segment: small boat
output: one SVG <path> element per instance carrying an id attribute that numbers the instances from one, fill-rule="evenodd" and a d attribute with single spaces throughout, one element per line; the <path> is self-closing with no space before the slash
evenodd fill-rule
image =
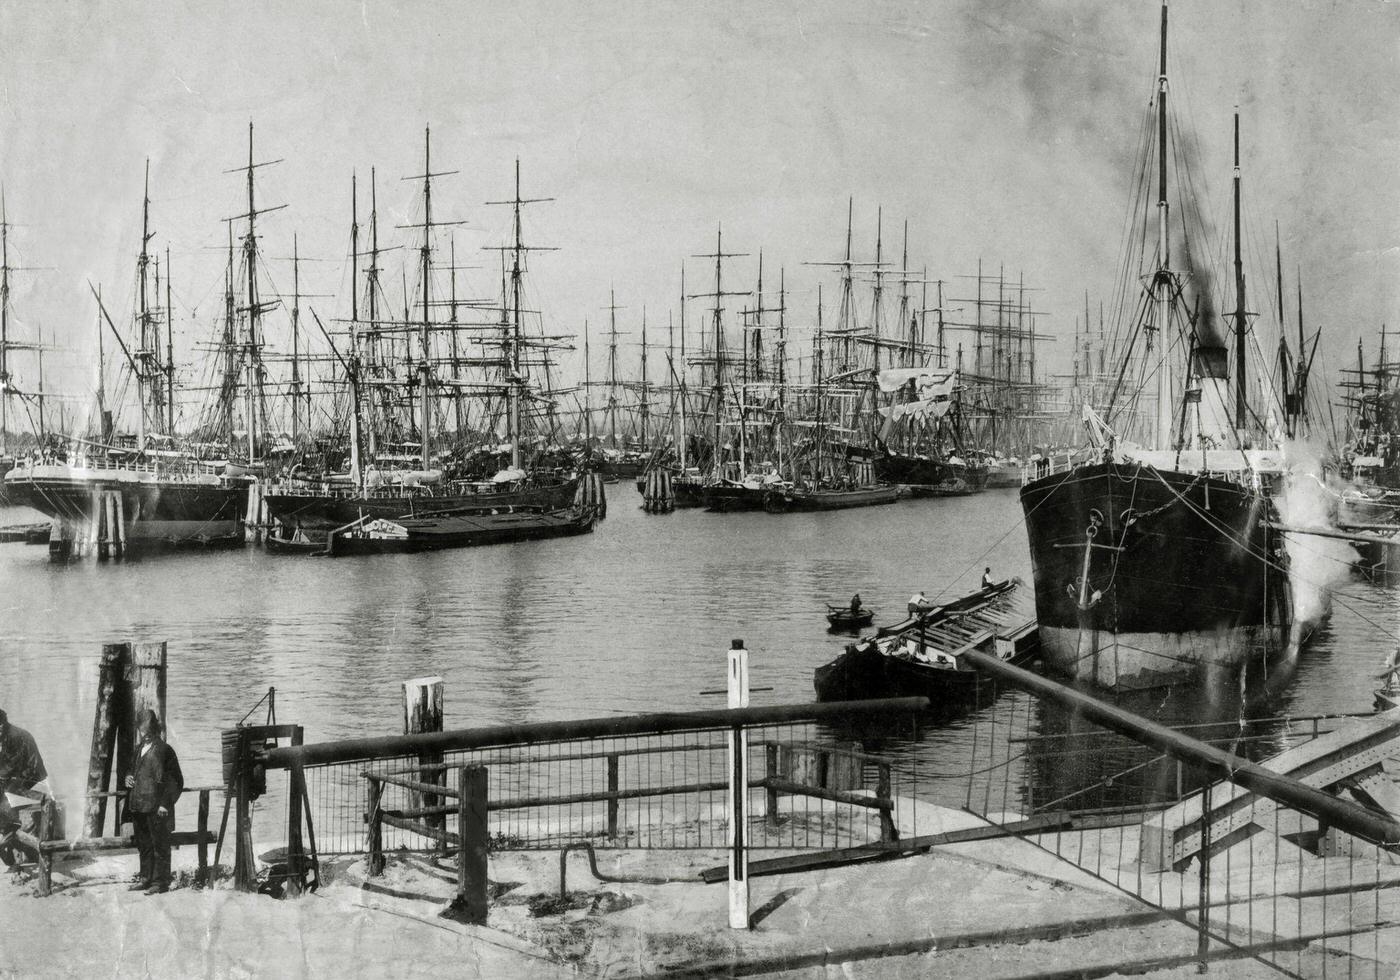
<path id="1" fill-rule="evenodd" d="M 404 553 L 562 537 L 592 532 L 599 516 L 597 505 L 581 504 L 559 509 L 507 507 L 419 517 L 366 518 L 329 533 L 327 552 L 332 555 Z"/>
<path id="2" fill-rule="evenodd" d="M 301 527 L 288 528 L 278 524 L 264 539 L 264 546 L 269 553 L 295 555 L 323 555 L 327 553 L 328 543 L 325 536 L 318 540 L 308 536 Z"/>
<path id="3" fill-rule="evenodd" d="M 0 543 L 28 542 L 34 537 L 42 533 L 44 542 L 47 542 L 51 528 L 51 524 L 47 522 L 9 526 L 0 528 Z"/>
<path id="4" fill-rule="evenodd" d="M 879 629 L 875 636 L 848 645 L 840 657 L 814 671 L 814 685 L 819 702 L 901 695 L 923 695 L 937 700 L 971 696 L 990 681 L 967 663 L 962 655 L 972 649 L 996 654 L 1002 660 L 1019 666 L 1031 660 L 1039 650 L 1035 617 L 1017 601 L 1019 580 L 1014 579 L 992 584 L 970 595 L 910 615 L 900 623 Z"/>
<path id="5" fill-rule="evenodd" d="M 872 624 L 875 613 L 875 609 L 864 607 L 854 610 L 848 605 L 842 606 L 827 604 L 827 612 L 826 617 L 831 631 L 855 630 Z"/>

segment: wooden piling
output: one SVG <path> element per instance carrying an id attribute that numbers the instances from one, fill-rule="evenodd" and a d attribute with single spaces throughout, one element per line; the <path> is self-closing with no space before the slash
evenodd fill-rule
<path id="1" fill-rule="evenodd" d="M 889 763 L 881 762 L 878 766 L 876 797 L 882 800 L 887 800 L 891 798 L 892 788 L 891 767 Z M 899 839 L 898 830 L 893 820 L 891 811 L 883 808 L 879 810 L 882 842 L 893 842 Z"/>
<path id="2" fill-rule="evenodd" d="M 306 798 L 304 767 L 296 763 L 290 770 L 288 809 L 287 848 L 286 856 L 287 876 L 285 883 L 285 895 L 290 896 L 299 895 L 303 892 L 305 859 L 302 836 L 303 805 Z"/>
<path id="3" fill-rule="evenodd" d="M 165 641 L 133 644 L 128 679 L 130 685 L 133 722 L 143 710 L 152 710 L 164 725 L 166 721 L 166 688 L 167 646 Z"/>
<path id="4" fill-rule="evenodd" d="M 403 681 L 404 734 L 412 734 L 443 731 L 444 682 L 441 677 L 420 677 Z M 437 806 L 441 800 L 435 795 L 415 792 L 410 793 L 411 807 L 416 808 Z M 431 783 L 442 783 L 446 777 L 445 771 L 439 768 L 426 768 L 420 774 L 420 781 Z M 441 752 L 426 752 L 419 755 L 420 765 L 432 767 L 442 762 L 443 756 Z M 445 829 L 445 815 L 433 815 L 426 819 L 427 824 L 437 829 Z"/>
<path id="5" fill-rule="evenodd" d="M 124 501 L 120 491 L 113 492 L 114 504 L 116 553 L 115 557 L 121 558 L 125 557 L 127 543 L 126 539 Z"/>
<path id="6" fill-rule="evenodd" d="M 40 896 L 47 896 L 51 894 L 52 858 L 40 847 L 36 847 L 34 852 L 39 874 L 39 887 L 38 891 Z M 41 810 L 37 828 L 37 844 L 50 838 L 54 813 L 52 800 L 46 800 Z"/>
<path id="7" fill-rule="evenodd" d="M 233 880 L 235 889 L 246 892 L 255 891 L 257 886 L 253 849 L 251 820 L 252 780 L 251 747 L 247 738 L 239 738 L 235 780 L 235 851 Z"/>
<path id="8" fill-rule="evenodd" d="M 99 667 L 98 690 L 91 746 L 83 829 L 83 837 L 102 837 L 111 782 L 114 751 L 121 719 L 125 668 L 130 656 L 130 643 L 103 644 Z"/>

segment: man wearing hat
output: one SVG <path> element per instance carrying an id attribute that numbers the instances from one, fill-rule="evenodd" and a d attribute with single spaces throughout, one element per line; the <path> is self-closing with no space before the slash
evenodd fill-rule
<path id="1" fill-rule="evenodd" d="M 138 715 L 138 733 L 140 740 L 133 772 L 126 777 L 125 783 L 129 790 L 127 812 L 133 824 L 135 839 L 140 859 L 140 874 L 129 890 L 144 891 L 148 895 L 168 892 L 171 880 L 171 835 L 174 829 L 174 808 L 183 788 L 183 778 L 176 752 L 163 739 L 161 722 L 154 712 L 147 709 Z"/>

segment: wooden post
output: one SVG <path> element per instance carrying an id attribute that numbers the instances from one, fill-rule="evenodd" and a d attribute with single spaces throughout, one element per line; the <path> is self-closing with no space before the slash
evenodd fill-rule
<path id="1" fill-rule="evenodd" d="M 487 768 L 477 765 L 468 765 L 460 769 L 458 820 L 459 851 L 458 858 L 458 895 L 447 911 L 450 916 L 471 924 L 484 925 L 487 919 L 488 899 Z"/>
<path id="2" fill-rule="evenodd" d="M 208 833 L 210 798 L 210 792 L 207 788 L 199 790 L 198 801 L 197 830 L 198 836 L 197 852 L 198 858 L 197 872 L 195 881 L 197 885 L 202 886 L 210 884 L 210 877 L 208 861 L 208 846 L 207 839 Z"/>
<path id="3" fill-rule="evenodd" d="M 142 710 L 152 710 L 160 719 L 163 726 L 169 726 L 166 711 L 167 686 L 166 681 L 167 655 L 167 645 L 165 641 L 154 643 L 140 643 L 133 645 L 128 677 L 130 687 L 133 725 Z"/>
<path id="4" fill-rule="evenodd" d="M 368 874 L 373 877 L 382 874 L 384 867 L 384 859 L 382 849 L 381 797 L 382 787 L 377 779 L 370 777 L 367 804 L 368 841 L 367 845 L 368 855 Z"/>
<path id="5" fill-rule="evenodd" d="M 405 735 L 443 731 L 444 682 L 441 677 L 421 677 L 403 681 L 404 727 Z M 442 797 L 411 791 L 410 796 L 412 808 L 438 806 Z M 419 780 L 428 783 L 446 783 L 446 771 L 439 769 L 424 769 L 419 772 Z M 429 766 L 441 763 L 443 756 L 439 751 L 419 754 L 420 765 Z M 436 814 L 424 818 L 428 825 L 440 830 L 446 827 L 446 815 Z M 438 846 L 441 851 L 446 848 L 446 843 L 440 840 Z"/>
<path id="6" fill-rule="evenodd" d="M 236 773 L 234 886 L 236 890 L 250 892 L 256 890 L 256 873 L 251 830 L 251 784 L 252 780 L 251 747 L 248 738 L 244 735 L 239 738 Z"/>
<path id="7" fill-rule="evenodd" d="M 779 825 L 778 792 L 769 785 L 765 792 L 765 818 L 768 828 L 775 828 Z M 779 746 L 773 742 L 765 743 L 765 776 L 770 780 L 779 777 Z"/>
<path id="8" fill-rule="evenodd" d="M 619 758 L 617 754 L 612 753 L 607 755 L 607 789 L 610 794 L 616 794 L 619 789 Z M 618 832 L 618 820 L 619 800 L 613 795 L 607 802 L 607 834 L 610 839 L 616 839 Z"/>
<path id="9" fill-rule="evenodd" d="M 83 836 L 102 837 L 111 782 L 114 750 L 117 742 L 125 665 L 130 655 L 130 644 L 103 644 L 98 673 L 98 691 L 91 745 L 83 828 Z M 120 807 L 114 806 L 114 816 Z"/>
<path id="10" fill-rule="evenodd" d="M 876 792 L 877 798 L 887 800 L 892 798 L 892 784 L 890 763 L 880 762 L 878 766 L 877 788 Z M 894 823 L 891 809 L 879 809 L 882 842 L 893 842 L 899 839 L 898 830 Z"/>
<path id="11" fill-rule="evenodd" d="M 748 817 L 747 732 L 741 725 L 734 725 L 728 733 L 730 763 L 729 770 L 728 814 L 730 851 L 729 870 L 729 926 L 734 929 L 749 929 L 749 884 L 748 880 L 747 825 Z M 728 654 L 728 705 L 730 709 L 747 707 L 749 698 L 749 657 L 741 639 L 734 639 Z"/>
<path id="12" fill-rule="evenodd" d="M 43 851 L 42 846 L 37 846 L 35 850 L 35 859 L 37 864 L 39 876 L 39 896 L 47 896 L 51 894 L 51 884 L 52 858 Z M 53 801 L 46 801 L 40 812 L 36 837 L 40 845 L 51 837 L 50 831 L 53 814 Z"/>
<path id="13" fill-rule="evenodd" d="M 116 557 L 125 557 L 126 544 L 124 502 L 121 491 L 114 491 L 114 497 Z"/>
<path id="14" fill-rule="evenodd" d="M 305 798 L 305 773 L 302 765 L 298 762 L 290 766 L 287 838 L 288 842 L 286 859 L 287 873 L 285 892 L 288 896 L 300 895 L 303 889 L 305 864 L 302 834 L 303 802 Z"/>

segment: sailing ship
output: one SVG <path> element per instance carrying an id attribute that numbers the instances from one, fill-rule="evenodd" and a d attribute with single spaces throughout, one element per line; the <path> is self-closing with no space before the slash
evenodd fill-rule
<path id="1" fill-rule="evenodd" d="M 1121 376 L 1141 379 L 1132 394 L 1120 387 L 1115 402 L 1084 414 L 1092 445 L 1070 468 L 1058 467 L 1020 490 L 1033 566 L 1040 640 L 1046 661 L 1054 670 L 1112 689 L 1144 688 L 1185 679 L 1236 674 L 1298 640 L 1307 624 L 1295 624 L 1283 532 L 1278 529 L 1274 494 L 1283 481 L 1283 456 L 1255 426 L 1247 398 L 1246 311 L 1239 231 L 1240 184 L 1238 114 L 1235 123 L 1234 398 L 1230 398 L 1230 350 L 1214 311 L 1209 281 L 1202 275 L 1186 275 L 1173 267 L 1169 235 L 1167 94 L 1167 7 L 1161 13 L 1161 63 L 1155 86 L 1157 139 L 1146 145 L 1145 173 L 1156 162 L 1156 254 L 1141 257 L 1147 272 L 1135 337 L 1144 353 L 1126 361 Z M 1155 378 L 1155 407 L 1150 448 L 1140 448 L 1112 427 L 1114 411 L 1151 394 Z"/>
<path id="2" fill-rule="evenodd" d="M 874 473 L 881 482 L 908 487 L 914 496 L 961 496 L 977 493 L 987 485 L 988 466 L 975 456 L 970 456 L 961 442 L 961 415 L 958 398 L 961 386 L 955 369 L 895 368 L 880 372 L 877 381 L 881 392 L 904 394 L 900 400 L 880 410 L 886 421 L 879 442 L 886 452 L 874 459 Z M 891 447 L 898 438 L 900 449 Z"/>
<path id="3" fill-rule="evenodd" d="M 53 519 L 50 554 L 59 559 L 71 556 L 73 545 L 105 519 L 109 540 L 122 543 L 127 554 L 167 547 L 241 546 L 243 539 L 242 517 L 247 485 L 205 471 L 189 454 L 175 448 L 174 371 L 172 329 L 173 311 L 169 302 L 169 263 L 167 258 L 164 358 L 162 352 L 158 278 L 153 286 L 149 196 L 149 164 L 143 201 L 142 242 L 137 264 L 135 343 L 128 345 L 94 290 L 98 308 L 98 348 L 101 352 L 104 322 L 118 341 L 138 393 L 135 436 L 122 437 L 115 433 L 99 366 L 96 431 L 87 438 L 74 438 L 70 447 L 18 460 L 3 479 L 10 502 L 30 507 Z M 247 246 L 254 248 L 250 214 Z M 250 127 L 250 208 L 252 212 Z"/>
<path id="4" fill-rule="evenodd" d="M 573 507 L 581 483 L 567 456 L 540 451 L 527 460 L 524 419 L 531 404 L 553 405 L 540 384 L 531 382 L 532 367 L 547 373 L 548 361 L 530 358 L 538 343 L 525 338 L 522 296 L 525 253 L 520 214 L 521 206 L 544 199 L 522 199 L 518 161 L 514 199 L 499 203 L 513 206 L 513 241 L 502 249 L 505 272 L 494 353 L 470 360 L 456 354 L 457 323 L 439 325 L 433 317 L 432 229 L 453 222 L 433 221 L 431 205 L 432 177 L 429 133 L 425 131 L 425 169 L 423 177 L 423 243 L 420 249 L 420 306 L 417 319 L 382 319 L 379 310 L 377 216 L 371 211 L 372 259 L 367 280 L 369 319 L 360 320 L 358 298 L 352 302 L 349 353 L 344 357 L 326 335 L 343 369 L 350 392 L 349 473 L 282 481 L 268 488 L 264 498 L 279 541 L 309 537 L 314 541 L 368 519 L 428 518 L 495 511 L 517 514 L 551 513 Z M 490 435 L 489 444 L 470 454 L 460 476 L 445 471 L 443 454 L 434 451 L 434 408 L 437 397 L 446 391 L 458 407 L 464 393 L 492 401 L 496 415 L 504 417 L 505 443 Z M 395 443 L 377 443 L 378 427 L 365 424 L 365 415 L 388 417 L 394 393 L 405 393 L 416 409 L 417 438 L 400 441 L 397 446 L 414 450 L 415 457 L 393 467 Z M 394 377 L 394 366 L 378 348 L 382 337 L 411 334 L 420 346 L 416 363 L 406 354 L 407 378 Z M 496 376 L 473 382 L 457 378 L 455 369 L 463 360 L 496 372 Z M 433 337 L 445 326 L 454 352 L 447 358 L 438 357 Z M 352 258 L 358 255 L 358 217 L 352 185 Z"/>

